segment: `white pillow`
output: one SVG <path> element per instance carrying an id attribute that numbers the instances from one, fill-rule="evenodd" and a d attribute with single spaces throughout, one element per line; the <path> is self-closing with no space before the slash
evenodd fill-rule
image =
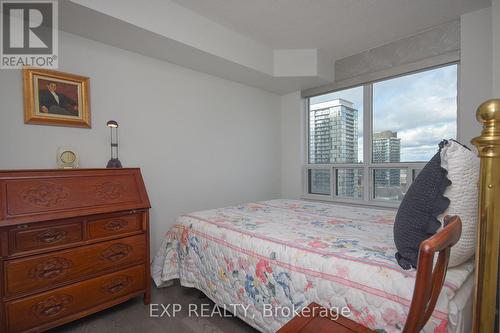
<path id="1" fill-rule="evenodd" d="M 479 158 L 471 151 L 455 141 L 450 140 L 441 151 L 441 166 L 448 171 L 447 177 L 453 183 L 444 191 L 444 196 L 451 200 L 448 209 L 437 218 L 442 222 L 445 215 L 457 215 L 461 218 L 462 224 L 462 233 L 459 241 L 451 250 L 449 265 L 451 267 L 456 266 L 470 259 L 474 254 L 476 246 L 476 234 L 478 202 Z"/>

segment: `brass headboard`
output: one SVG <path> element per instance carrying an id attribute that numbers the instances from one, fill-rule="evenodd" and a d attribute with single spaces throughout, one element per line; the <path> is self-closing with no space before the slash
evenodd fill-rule
<path id="1" fill-rule="evenodd" d="M 485 102 L 479 106 L 476 116 L 478 121 L 483 124 L 483 130 L 480 136 L 473 139 L 472 142 L 477 148 L 480 161 L 479 199 L 478 212 L 478 226 L 475 270 L 475 288 L 473 312 L 473 333 L 479 333 L 494 332 L 497 297 L 498 265 L 500 241 L 500 99 L 494 99 Z"/>

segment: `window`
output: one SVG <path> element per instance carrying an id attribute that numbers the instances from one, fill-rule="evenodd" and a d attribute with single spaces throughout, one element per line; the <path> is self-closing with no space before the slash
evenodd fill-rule
<path id="1" fill-rule="evenodd" d="M 456 137 L 457 99 L 457 66 L 453 65 L 375 83 L 373 85 L 373 145 L 375 146 L 373 158 L 374 162 L 404 162 L 427 161 L 435 154 L 437 141 L 444 138 L 452 138 Z"/>
<path id="2" fill-rule="evenodd" d="M 357 163 L 362 162 L 363 158 L 363 87 L 357 87 L 314 97 L 309 99 L 309 164 L 315 164 L 346 163 Z"/>
<path id="3" fill-rule="evenodd" d="M 457 63 L 420 72 L 319 95 L 308 99 L 308 148 L 308 163 L 306 167 L 306 196 L 343 201 L 385 203 L 393 205 L 402 199 L 407 189 L 425 164 L 437 152 L 437 144 L 443 139 L 456 138 L 457 126 Z"/>

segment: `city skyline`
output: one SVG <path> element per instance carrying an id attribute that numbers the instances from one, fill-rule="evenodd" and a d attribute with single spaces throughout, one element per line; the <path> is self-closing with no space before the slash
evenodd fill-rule
<path id="1" fill-rule="evenodd" d="M 310 163 L 319 164 L 356 163 L 358 159 L 358 112 L 353 103 L 343 98 L 339 98 L 315 104 L 310 106 L 309 115 L 309 155 Z M 383 131 L 374 133 L 373 138 L 373 162 L 380 163 L 395 163 L 400 162 L 401 148 L 401 141 L 396 131 Z M 335 172 L 335 195 L 340 197 L 359 198 L 363 197 L 363 172 L 355 168 L 337 168 Z M 399 199 L 401 188 L 401 170 L 396 168 L 390 169 L 380 169 L 374 170 L 375 191 L 383 198 L 392 199 Z M 309 170 L 309 184 L 311 193 L 324 194 L 331 194 L 331 174 L 329 169 Z"/>
<path id="2" fill-rule="evenodd" d="M 373 83 L 373 132 L 381 132 L 387 130 L 397 131 L 401 142 L 401 162 L 426 162 L 434 155 L 438 148 L 438 143 L 443 139 L 456 138 L 457 98 L 457 65 L 452 65 L 431 70 Z M 312 97 L 310 101 L 311 106 L 318 103 L 340 98 L 350 100 L 359 112 L 359 124 L 363 124 L 363 86 L 356 87 Z M 359 151 L 358 160 L 362 162 L 363 140 L 363 129 L 361 125 L 358 129 L 358 143 Z"/>

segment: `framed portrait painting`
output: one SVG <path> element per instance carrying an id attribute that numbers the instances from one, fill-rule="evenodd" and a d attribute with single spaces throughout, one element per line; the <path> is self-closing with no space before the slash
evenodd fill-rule
<path id="1" fill-rule="evenodd" d="M 25 123 L 33 124 L 80 127 L 91 128 L 89 86 L 89 78 L 77 75 L 50 70 L 27 67 L 23 69 L 24 114 Z"/>

